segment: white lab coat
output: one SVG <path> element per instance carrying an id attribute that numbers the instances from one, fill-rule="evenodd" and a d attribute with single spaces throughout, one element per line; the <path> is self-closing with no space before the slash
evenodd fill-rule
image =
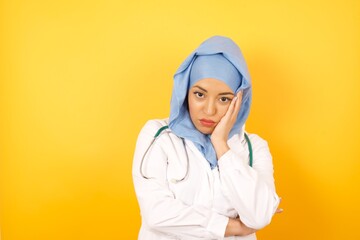
<path id="1" fill-rule="evenodd" d="M 158 130 L 163 126 L 168 124 L 168 119 L 161 120 L 151 120 L 147 122 L 139 134 L 135 150 L 132 173 L 135 190 L 141 211 L 142 223 L 138 239 L 143 240 L 198 239 L 256 239 L 256 235 L 252 234 L 244 237 L 224 237 L 225 230 L 229 219 L 239 216 L 242 222 L 249 227 L 256 229 L 260 229 L 269 224 L 279 204 L 279 198 L 275 191 L 272 158 L 266 142 L 255 134 L 249 134 L 253 150 L 253 167 L 249 167 L 249 151 L 242 131 L 227 141 L 230 148 L 218 161 L 218 168 L 211 169 L 209 164 L 202 154 L 191 141 L 185 140 L 186 147 L 189 160 L 189 167 L 188 174 L 185 180 L 176 183 L 175 179 L 181 179 L 185 176 L 187 167 L 186 154 L 182 140 L 170 131 L 162 133 L 150 149 L 143 161 L 142 172 L 148 179 L 144 178 L 141 174 L 140 169 L 141 162 L 145 152 Z"/>

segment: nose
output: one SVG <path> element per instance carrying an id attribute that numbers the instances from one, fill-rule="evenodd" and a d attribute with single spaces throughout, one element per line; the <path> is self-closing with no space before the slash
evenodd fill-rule
<path id="1" fill-rule="evenodd" d="M 216 107 L 215 102 L 211 100 L 207 100 L 205 103 L 204 109 L 204 113 L 208 115 L 209 116 L 211 116 L 215 114 L 216 112 Z"/>

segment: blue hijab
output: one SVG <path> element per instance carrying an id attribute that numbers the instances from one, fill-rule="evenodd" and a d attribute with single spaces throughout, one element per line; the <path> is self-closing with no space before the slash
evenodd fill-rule
<path id="1" fill-rule="evenodd" d="M 219 36 L 213 36 L 205 41 L 187 57 L 177 70 L 174 76 L 174 83 L 172 93 L 169 126 L 172 132 L 178 136 L 192 141 L 209 163 L 212 169 L 217 166 L 217 160 L 216 153 L 211 142 L 210 136 L 202 133 L 196 129 L 190 117 L 187 104 L 187 94 L 192 85 L 198 81 L 205 78 L 214 78 L 224 82 L 236 93 L 243 90 L 241 107 L 236 121 L 229 134 L 229 139 L 235 134 L 239 134 L 249 114 L 252 94 L 250 77 L 245 60 L 239 48 L 230 38 Z"/>

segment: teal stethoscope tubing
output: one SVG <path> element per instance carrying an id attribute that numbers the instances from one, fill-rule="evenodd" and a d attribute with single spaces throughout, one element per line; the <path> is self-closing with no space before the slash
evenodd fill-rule
<path id="1" fill-rule="evenodd" d="M 158 138 L 163 131 L 169 128 L 167 125 L 162 127 L 156 132 L 156 133 L 145 153 L 142 158 L 140 165 L 140 173 L 144 179 L 149 179 L 149 177 L 147 177 L 143 174 L 142 167 L 144 160 L 144 159 L 151 147 Z M 248 146 L 249 154 L 249 164 L 251 168 L 253 164 L 253 154 L 251 142 L 247 134 L 245 132 L 244 135 Z M 186 173 L 184 177 L 180 179 L 172 179 L 171 181 L 176 183 L 179 182 L 183 181 L 187 176 L 189 171 L 189 159 L 185 144 L 185 142 L 183 138 L 181 138 L 185 149 L 187 160 L 187 166 Z"/>

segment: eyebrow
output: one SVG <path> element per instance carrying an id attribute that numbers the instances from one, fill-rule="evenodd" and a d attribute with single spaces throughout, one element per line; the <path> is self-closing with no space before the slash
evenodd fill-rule
<path id="1" fill-rule="evenodd" d="M 224 93 L 220 93 L 217 95 L 235 95 L 231 92 L 222 92 Z M 208 91 L 205 89 L 197 85 L 193 86 L 196 87 L 207 93 Z"/>

